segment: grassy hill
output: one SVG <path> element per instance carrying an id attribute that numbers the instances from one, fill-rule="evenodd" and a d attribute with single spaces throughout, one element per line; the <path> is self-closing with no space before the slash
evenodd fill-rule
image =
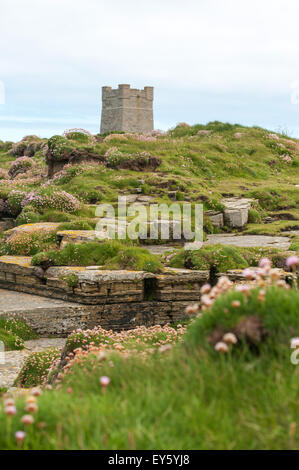
<path id="1" fill-rule="evenodd" d="M 237 196 L 242 195 L 256 197 L 259 201 L 261 208 L 270 211 L 288 211 L 297 216 L 298 192 L 294 184 L 298 183 L 299 141 L 255 127 L 251 128 L 215 122 L 207 125 L 189 126 L 183 123 L 167 133 L 148 136 L 129 134 L 112 134 L 93 138 L 77 133 L 71 133 L 64 137 L 40 140 L 34 136 L 26 137 L 20 144 L 0 143 L 0 162 L 1 168 L 8 170 L 17 156 L 18 146 L 22 148 L 22 144 L 34 143 L 36 147 L 32 160 L 35 166 L 26 173 L 21 174 L 8 183 L 1 173 L 0 189 L 2 193 L 10 189 L 29 190 L 39 188 L 44 181 L 40 174 L 46 173 L 44 152 L 40 147 L 50 145 L 54 157 L 58 160 L 69 156 L 76 151 L 83 155 L 93 154 L 106 157 L 105 164 L 92 165 L 84 164 L 69 167 L 47 185 L 48 190 L 59 189 L 69 192 L 85 203 L 95 203 L 101 201 L 115 202 L 119 193 L 136 191 L 140 187 L 143 194 L 152 195 L 160 199 L 168 200 L 168 191 L 177 190 L 179 200 L 203 201 L 207 209 L 215 209 L 223 196 L 233 195 Z M 144 153 L 160 158 L 161 164 L 153 171 L 142 170 L 141 172 L 130 169 L 130 164 Z M 127 167 L 122 169 L 116 168 L 125 162 Z"/>

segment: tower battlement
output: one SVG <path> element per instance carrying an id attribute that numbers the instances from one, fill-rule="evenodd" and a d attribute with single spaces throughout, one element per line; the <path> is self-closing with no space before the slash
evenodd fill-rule
<path id="1" fill-rule="evenodd" d="M 153 100 L 154 88 L 146 85 L 142 90 L 131 88 L 129 84 L 120 84 L 116 90 L 108 86 L 102 87 L 102 104 L 101 127 L 101 133 L 117 130 L 128 132 L 136 132 L 140 133 L 153 131 Z"/>

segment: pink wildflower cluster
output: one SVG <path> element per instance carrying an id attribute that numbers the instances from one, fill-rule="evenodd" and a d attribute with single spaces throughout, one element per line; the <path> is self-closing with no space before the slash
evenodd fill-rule
<path id="1" fill-rule="evenodd" d="M 279 140 L 279 136 L 276 134 L 272 133 L 268 135 L 268 138 L 271 139 L 275 140 Z"/>
<path id="2" fill-rule="evenodd" d="M 281 158 L 283 162 L 288 163 L 292 163 L 293 160 L 292 159 L 290 155 L 286 154 L 282 155 L 279 157 Z"/>
<path id="3" fill-rule="evenodd" d="M 126 357 L 138 353 L 139 356 L 146 358 L 151 354 L 157 351 L 163 353 L 171 349 L 171 346 L 177 342 L 181 342 L 186 329 L 182 325 L 178 325 L 177 330 L 168 325 L 164 326 L 156 325 L 151 327 L 140 326 L 134 329 L 120 332 L 104 329 L 99 326 L 91 330 L 85 330 L 79 329 L 75 331 L 68 337 L 67 344 L 72 344 L 73 349 L 67 356 L 65 360 L 66 363 L 58 376 L 58 382 L 68 373 L 74 364 L 81 363 L 91 354 L 95 355 L 100 362 L 108 357 L 109 353 L 116 351 Z M 56 361 L 52 366 L 50 371 L 58 366 L 60 361 Z M 78 347 L 75 347 L 77 343 Z"/>
<path id="4" fill-rule="evenodd" d="M 76 133 L 80 133 L 85 135 L 89 137 L 91 140 L 96 141 L 96 140 L 93 134 L 91 134 L 88 130 L 81 128 L 74 128 L 66 130 L 62 133 L 63 137 L 67 137 L 71 134 Z"/>
<path id="5" fill-rule="evenodd" d="M 174 252 L 166 256 L 167 255 L 162 255 L 162 259 L 167 263 L 169 263 L 171 259 L 175 256 L 176 253 Z"/>
<path id="6" fill-rule="evenodd" d="M 118 148 L 119 147 L 113 146 L 107 149 L 105 153 L 105 157 L 109 157 L 111 156 L 118 155 L 120 152 Z"/>
<path id="7" fill-rule="evenodd" d="M 238 341 L 238 340 L 235 334 L 231 332 L 225 333 L 221 341 L 217 342 L 214 348 L 217 352 L 224 353 L 230 352 L 229 351 L 229 347 L 235 345 Z"/>
<path id="8" fill-rule="evenodd" d="M 64 191 L 58 191 L 51 193 L 45 193 L 32 191 L 26 195 L 22 201 L 22 209 L 28 205 L 33 205 L 37 210 L 42 211 L 48 208 L 58 210 L 64 212 L 74 212 L 79 209 L 80 203 L 74 196 Z"/>
<path id="9" fill-rule="evenodd" d="M 19 375 L 18 379 L 20 383 L 26 385 L 26 378 L 30 373 L 31 370 L 35 370 L 37 373 L 39 378 L 40 384 L 45 384 L 49 372 L 55 362 L 60 358 L 61 352 L 58 348 L 54 348 L 39 352 L 35 352 L 31 354 L 27 358 L 23 366 Z"/>

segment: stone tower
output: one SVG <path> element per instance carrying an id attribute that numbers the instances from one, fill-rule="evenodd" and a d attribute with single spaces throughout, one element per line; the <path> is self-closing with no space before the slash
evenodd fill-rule
<path id="1" fill-rule="evenodd" d="M 102 87 L 102 104 L 101 127 L 101 133 L 103 133 L 115 130 L 129 132 L 145 133 L 153 130 L 153 87 L 146 86 L 143 90 L 133 89 L 127 84 L 119 84 L 117 90 L 107 86 Z"/>

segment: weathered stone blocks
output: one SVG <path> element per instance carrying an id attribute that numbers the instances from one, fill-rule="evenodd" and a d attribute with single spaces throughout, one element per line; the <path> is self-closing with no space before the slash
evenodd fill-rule
<path id="1" fill-rule="evenodd" d="M 146 87 L 142 90 L 135 89 L 131 89 L 129 84 L 120 84 L 116 90 L 106 86 L 102 87 L 102 105 L 101 128 L 101 133 L 109 132 L 115 130 L 130 132 L 149 132 L 153 130 L 153 87 Z"/>
<path id="2" fill-rule="evenodd" d="M 88 328 L 96 325 L 100 325 L 105 328 L 122 329 L 129 329 L 139 325 L 148 325 L 161 324 L 182 319 L 185 315 L 185 307 L 191 302 L 198 302 L 200 298 L 200 288 L 208 279 L 209 271 L 191 271 L 183 269 L 168 268 L 163 274 L 156 275 L 148 272 L 119 270 L 115 271 L 96 269 L 88 269 L 84 267 L 50 267 L 44 273 L 44 277 L 35 276 L 35 268 L 30 265 L 31 257 L 16 257 L 2 256 L 0 260 L 0 287 L 30 294 L 35 294 L 53 299 L 63 299 L 67 304 L 57 312 L 48 305 L 46 311 L 40 310 L 40 321 L 36 309 L 28 309 L 26 315 L 29 324 L 40 333 L 44 334 L 46 330 L 50 334 L 66 334 L 78 327 Z M 73 283 L 75 274 L 76 279 L 75 286 L 68 282 L 70 274 Z"/>

